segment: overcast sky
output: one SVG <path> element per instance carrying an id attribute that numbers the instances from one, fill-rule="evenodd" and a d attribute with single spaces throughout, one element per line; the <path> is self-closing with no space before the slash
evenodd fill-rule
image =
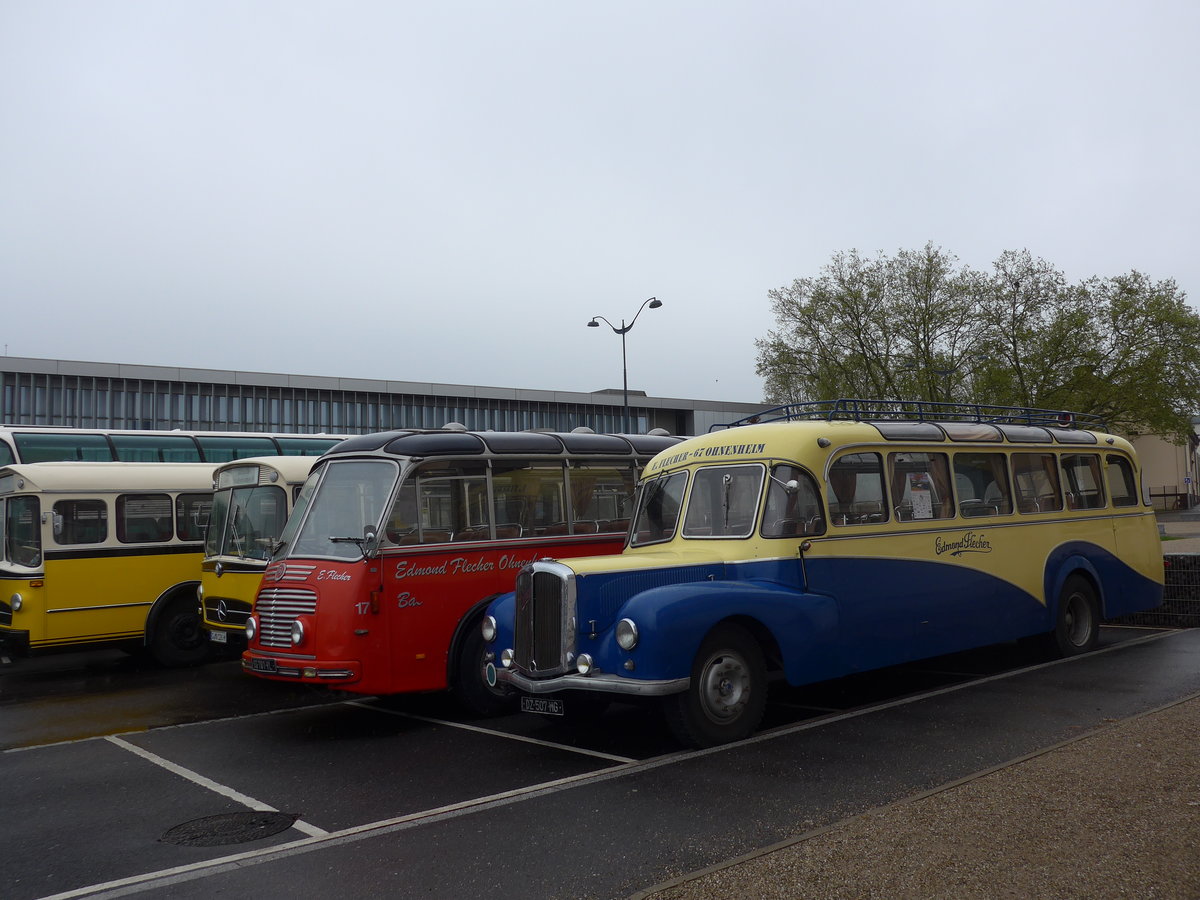
<path id="1" fill-rule="evenodd" d="M 818 272 L 836 250 L 891 253 L 931 242 L 984 269 L 1005 249 L 1029 249 L 1076 279 L 1137 269 L 1200 297 L 1198 145 L 1200 106 L 1200 4 L 1193 2 L 695 2 L 422 2 L 0 0 L 0 338 L 8 355 L 578 391 L 621 386 L 621 338 L 585 325 L 594 314 L 621 325 L 652 295 L 664 306 L 645 310 L 628 336 L 629 386 L 659 397 L 759 401 L 754 342 L 774 326 L 766 291 Z"/>

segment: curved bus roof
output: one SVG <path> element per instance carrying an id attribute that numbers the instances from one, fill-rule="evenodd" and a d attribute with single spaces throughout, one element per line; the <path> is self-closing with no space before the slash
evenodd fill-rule
<path id="1" fill-rule="evenodd" d="M 723 425 L 714 425 L 710 430 L 781 421 L 835 421 L 839 420 L 875 422 L 946 423 L 950 422 L 998 425 L 1070 428 L 1084 426 L 1102 432 L 1109 430 L 1103 418 L 1093 414 L 1063 410 L 983 404 L 916 400 L 882 400 L 851 398 L 842 398 L 834 400 L 801 402 L 781 405 Z"/>
<path id="2" fill-rule="evenodd" d="M 243 458 L 219 465 L 214 471 L 213 479 L 221 488 L 234 486 L 235 479 L 228 477 L 221 477 L 240 469 L 256 469 L 260 471 L 253 482 L 243 482 L 247 484 L 261 482 L 263 477 L 269 477 L 262 474 L 263 469 L 276 472 L 283 483 L 304 483 L 317 459 L 311 456 L 264 456 Z"/>
<path id="3" fill-rule="evenodd" d="M 685 439 L 668 435 L 621 435 L 586 432 L 474 432 L 445 429 L 392 431 L 352 437 L 332 448 L 322 459 L 345 455 L 378 455 L 421 458 L 443 456 L 477 456 L 482 457 L 525 456 L 558 457 L 583 456 L 620 459 L 651 456 Z"/>
<path id="4" fill-rule="evenodd" d="M 737 426 L 692 438 L 657 455 L 645 468 L 648 475 L 687 464 L 774 458 L 796 459 L 816 453 L 826 456 L 846 446 L 898 443 L 948 447 L 966 451 L 985 445 L 994 450 L 997 445 L 1018 449 L 1059 445 L 1081 450 L 1092 448 L 1118 449 L 1133 455 L 1133 447 L 1127 440 L 1102 432 L 1062 427 L 961 422 L 861 421 L 816 418 Z"/>
<path id="5" fill-rule="evenodd" d="M 71 461 L 224 462 L 251 456 L 282 455 L 319 456 L 348 435 L 302 433 L 219 432 L 175 430 L 84 429 L 63 427 L 4 425 L 0 427 L 0 464 L 67 460 Z"/>
<path id="6" fill-rule="evenodd" d="M 116 462 L 40 462 L 0 467 L 0 494 L 14 493 L 49 492 L 99 493 L 149 491 L 212 491 L 215 463 L 138 463 Z"/>

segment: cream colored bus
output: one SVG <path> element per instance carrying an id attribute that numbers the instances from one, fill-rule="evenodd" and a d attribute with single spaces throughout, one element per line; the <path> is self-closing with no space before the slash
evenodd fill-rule
<path id="1" fill-rule="evenodd" d="M 119 645 L 129 649 L 145 648 L 161 665 L 180 666 L 202 662 L 210 653 L 201 625 L 196 594 L 200 574 L 204 532 L 212 503 L 214 463 L 41 462 L 0 467 L 0 643 L 16 654 L 98 645 Z"/>
<path id="2" fill-rule="evenodd" d="M 216 644 L 245 649 L 245 623 L 251 614 L 263 573 L 294 503 L 314 463 L 312 456 L 272 456 L 243 459 L 220 466 L 214 474 L 215 491 L 212 512 L 206 533 L 200 592 L 203 621 L 209 640 Z"/>

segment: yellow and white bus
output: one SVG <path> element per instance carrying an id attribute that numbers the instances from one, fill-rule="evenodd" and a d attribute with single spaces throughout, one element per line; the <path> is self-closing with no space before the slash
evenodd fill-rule
<path id="1" fill-rule="evenodd" d="M 210 651 L 201 624 L 196 595 L 203 553 L 203 536 L 212 502 L 214 464 L 200 463 L 43 462 L 0 467 L 0 643 L 17 654 L 96 645 L 119 645 L 129 649 L 144 648 L 162 665 L 181 666 L 205 661 Z"/>
<path id="2" fill-rule="evenodd" d="M 251 614 L 262 576 L 289 515 L 314 463 L 313 457 L 275 456 L 244 459 L 218 467 L 214 473 L 215 490 L 211 517 L 207 528 L 201 578 L 200 597 L 204 628 L 213 643 L 243 650 L 245 643 L 245 623 Z"/>
<path id="3" fill-rule="evenodd" d="M 1161 602 L 1164 577 L 1162 548 L 1138 461 L 1130 442 L 1103 429 L 1075 427 L 1082 417 L 1050 411 L 847 401 L 786 410 L 776 422 L 745 425 L 691 439 L 661 452 L 646 466 L 625 551 L 621 555 L 532 562 L 518 575 L 516 592 L 494 602 L 484 619 L 483 636 L 491 652 L 488 681 L 522 691 L 525 709 L 562 714 L 584 692 L 598 696 L 660 697 L 668 723 L 681 741 L 702 747 L 743 738 L 758 726 L 769 676 L 799 685 L 994 643 L 1028 638 L 1063 656 L 1086 652 L 1096 645 L 1100 620 L 1154 608 Z"/>

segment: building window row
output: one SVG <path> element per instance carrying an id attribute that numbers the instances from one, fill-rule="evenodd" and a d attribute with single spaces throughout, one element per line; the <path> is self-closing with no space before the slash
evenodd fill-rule
<path id="1" fill-rule="evenodd" d="M 404 428 L 437 428 L 456 421 L 469 429 L 507 431 L 534 429 L 565 431 L 582 426 L 605 432 L 622 431 L 623 412 L 620 406 L 536 402 L 233 385 L 0 372 L 0 422 L 11 424 L 126 429 L 170 429 L 354 434 Z M 631 409 L 631 424 L 635 431 L 645 432 L 649 414 L 643 409 Z"/>

